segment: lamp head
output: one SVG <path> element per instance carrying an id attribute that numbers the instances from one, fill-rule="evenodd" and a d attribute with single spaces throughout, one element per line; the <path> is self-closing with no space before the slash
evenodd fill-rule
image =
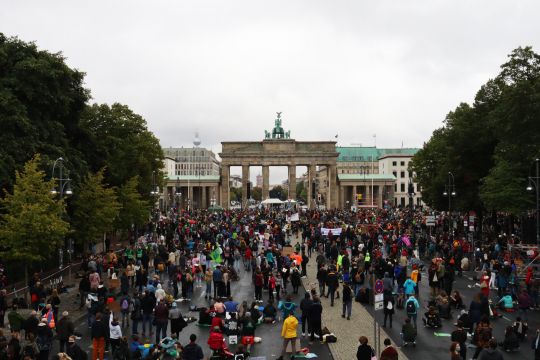
<path id="1" fill-rule="evenodd" d="M 448 196 L 448 195 L 447 191 L 444 191 L 443 194 L 443 196 Z"/>
<path id="2" fill-rule="evenodd" d="M 532 191 L 533 189 L 531 184 L 529 184 L 526 189 L 528 191 Z"/>
<path id="3" fill-rule="evenodd" d="M 455 197 L 456 196 L 456 192 L 454 191 L 452 191 L 451 194 L 451 196 Z"/>
<path id="4" fill-rule="evenodd" d="M 57 192 L 56 188 L 53 187 L 50 192 L 52 195 L 56 195 L 57 193 Z"/>

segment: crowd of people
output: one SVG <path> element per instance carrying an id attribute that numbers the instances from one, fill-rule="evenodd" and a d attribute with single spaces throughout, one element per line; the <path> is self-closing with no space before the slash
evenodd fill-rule
<path id="1" fill-rule="evenodd" d="M 84 309 L 92 343 L 91 360 L 108 358 L 113 359 L 215 359 L 248 359 L 268 324 L 281 323 L 282 349 L 280 359 L 300 353 L 298 338 L 308 336 L 310 342 L 336 340 L 322 325 L 322 297 L 328 298 L 332 308 L 339 299 L 344 321 L 351 320 L 354 300 L 367 305 L 372 301 L 375 279 L 382 279 L 384 327 L 392 328 L 395 311 L 404 311 L 408 318 L 401 326 L 402 346 L 416 345 L 418 314 L 424 326 L 437 328 L 456 311 L 460 312 L 449 346 L 451 359 L 466 359 L 468 338 L 476 346 L 473 359 L 497 359 L 498 346 L 506 350 L 515 350 L 528 338 L 539 357 L 540 346 L 538 337 L 528 335 L 528 310 L 538 307 L 538 281 L 531 267 L 522 277 L 517 263 L 508 250 L 507 237 L 487 239 L 473 248 L 471 243 L 447 227 L 443 221 L 430 230 L 425 223 L 425 213 L 421 210 L 387 208 L 353 211 L 338 210 L 308 210 L 300 213 L 298 221 L 290 222 L 291 211 L 256 209 L 215 212 L 202 210 L 171 212 L 150 224 L 144 235 L 134 239 L 124 248 L 86 256 L 83 260 L 79 288 L 80 308 Z M 0 333 L 0 359 L 49 359 L 55 338 L 59 344 L 58 358 L 87 359 L 87 354 L 79 345 L 81 334 L 77 333 L 69 314 L 62 310 L 61 298 L 55 289 L 48 293 L 37 275 L 29 283 L 32 312 L 25 319 L 14 304 L 8 305 L 5 292 L 0 293 L 0 309 L 8 318 L 10 337 Z M 478 293 L 467 308 L 461 293 L 453 288 L 455 277 L 475 268 L 482 274 L 478 279 Z M 519 316 L 514 324 L 506 328 L 505 338 L 495 340 L 492 335 L 493 318 L 503 311 L 517 311 Z M 207 344 L 211 352 L 205 355 L 196 334 L 190 334 L 189 341 L 182 342 L 181 332 L 193 321 L 208 329 Z M 292 299 L 300 290 L 309 262 L 315 265 L 317 286 L 306 290 L 298 304 Z M 232 282 L 249 275 L 253 288 L 253 299 L 236 298 Z M 361 336 L 356 354 L 357 360 L 370 359 L 376 355 L 365 336 Z M 387 338 L 380 359 L 398 359 L 398 352 Z M 178 305 L 186 301 L 199 316 L 195 319 L 181 313 Z M 207 306 L 197 307 L 189 301 L 196 294 L 204 294 Z M 419 289 L 422 281 L 429 285 L 429 294 L 421 296 Z"/>

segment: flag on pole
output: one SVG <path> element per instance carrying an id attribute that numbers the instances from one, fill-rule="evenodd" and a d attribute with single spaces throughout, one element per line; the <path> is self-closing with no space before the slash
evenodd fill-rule
<path id="1" fill-rule="evenodd" d="M 220 247 L 216 247 L 210 254 L 210 258 L 216 263 L 220 264 L 222 261 L 221 255 L 221 251 Z"/>

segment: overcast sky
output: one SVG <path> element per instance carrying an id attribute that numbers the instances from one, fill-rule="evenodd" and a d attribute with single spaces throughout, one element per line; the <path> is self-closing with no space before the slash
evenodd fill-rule
<path id="1" fill-rule="evenodd" d="M 374 133 L 379 147 L 420 147 L 442 123 L 446 114 L 461 102 L 470 102 L 481 85 L 498 73 L 499 68 L 514 47 L 530 45 L 540 53 L 540 1 L 457 0 L 335 1 L 266 1 L 246 0 L 146 1 L 0 0 L 0 31 L 27 41 L 35 41 L 40 48 L 63 53 L 69 65 L 86 72 L 86 83 L 96 103 L 122 102 L 143 116 L 164 146 L 191 146 L 195 130 L 199 131 L 203 146 L 220 152 L 220 141 L 260 140 L 273 126 L 276 111 L 282 111 L 283 126 L 297 140 L 331 140 L 337 133 L 339 145 L 374 145 Z"/>

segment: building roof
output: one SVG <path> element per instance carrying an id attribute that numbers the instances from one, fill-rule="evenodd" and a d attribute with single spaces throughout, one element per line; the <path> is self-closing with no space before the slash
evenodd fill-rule
<path id="1" fill-rule="evenodd" d="M 395 181 L 396 179 L 395 175 L 389 174 L 338 174 L 338 178 L 340 181 L 353 180 L 364 180 L 369 181 L 374 180 L 386 180 Z"/>
<path id="2" fill-rule="evenodd" d="M 376 161 L 382 157 L 386 157 L 390 155 L 403 155 L 412 156 L 420 149 L 416 148 L 386 148 L 366 147 L 336 147 L 336 150 L 339 154 L 337 161 L 340 162 L 355 162 Z"/>

